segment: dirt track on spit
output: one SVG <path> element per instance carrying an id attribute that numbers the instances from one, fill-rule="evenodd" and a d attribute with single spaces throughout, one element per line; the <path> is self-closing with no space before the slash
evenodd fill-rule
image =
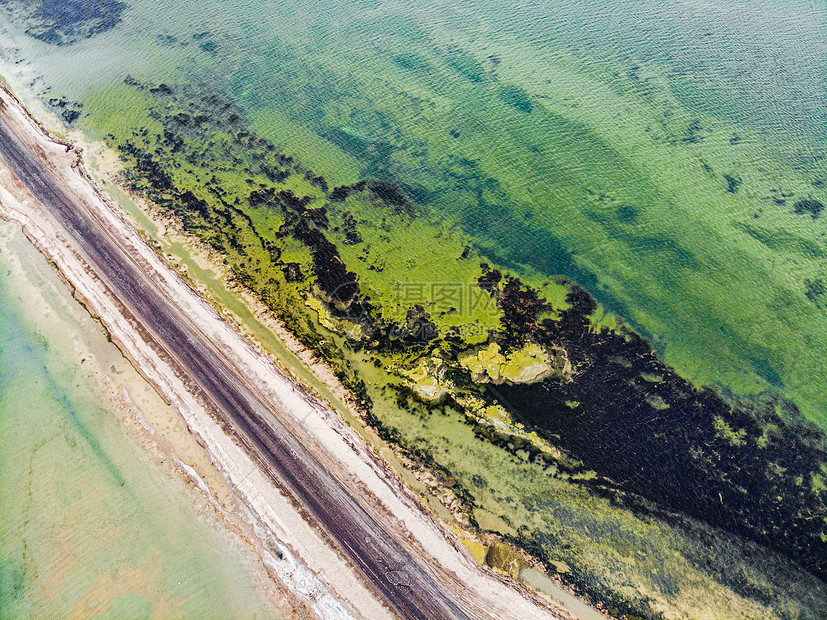
<path id="1" fill-rule="evenodd" d="M 302 439 L 293 419 L 248 376 L 232 354 L 211 336 L 212 328 L 169 297 L 131 247 L 107 226 L 93 204 L 61 181 L 63 172 L 43 144 L 51 138 L 17 126 L 13 117 L 0 113 L 0 156 L 33 196 L 48 210 L 60 235 L 80 255 L 94 276 L 104 283 L 117 310 L 203 401 L 227 432 L 235 436 L 273 482 L 288 493 L 323 530 L 337 548 L 347 556 L 386 603 L 401 616 L 408 618 L 525 617 L 525 609 L 533 609 L 532 617 L 553 617 L 553 611 L 506 585 L 492 574 L 474 576 L 492 582 L 481 597 L 479 588 L 466 589 L 464 583 L 431 556 L 418 552 L 409 532 L 402 531 L 396 516 L 382 510 L 382 502 L 371 500 L 366 486 L 351 483 L 332 473 L 328 458 Z M 315 406 L 320 405 L 297 385 L 292 390 Z M 502 595 L 513 595 L 513 606 Z"/>

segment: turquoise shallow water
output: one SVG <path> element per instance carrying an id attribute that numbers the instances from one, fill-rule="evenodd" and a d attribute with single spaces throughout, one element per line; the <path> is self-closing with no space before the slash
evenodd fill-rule
<path id="1" fill-rule="evenodd" d="M 0 617 L 198 617 L 203 618 L 278 617 L 278 610 L 267 602 L 265 590 L 260 590 L 261 573 L 244 544 L 225 533 L 197 490 L 169 472 L 140 444 L 107 403 L 89 373 L 93 354 L 79 365 L 71 343 L 79 335 L 96 347 L 112 347 L 96 325 L 70 296 L 45 260 L 19 236 L 7 246 L 8 227 L 4 227 L 3 249 L 0 255 L 0 504 Z M 43 299 L 19 283 L 30 282 L 58 297 L 45 306 Z M 32 273 L 23 273 L 7 260 L 9 248 L 20 254 Z"/>

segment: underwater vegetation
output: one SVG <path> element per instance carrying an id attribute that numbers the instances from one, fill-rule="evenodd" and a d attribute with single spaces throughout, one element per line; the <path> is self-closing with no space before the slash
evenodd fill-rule
<path id="1" fill-rule="evenodd" d="M 583 291 L 571 293 L 572 308 L 562 312 L 560 321 L 545 320 L 533 335 L 539 343 L 563 347 L 576 370 L 570 381 L 548 379 L 531 385 L 502 385 L 496 392 L 502 403 L 530 427 L 611 481 L 609 487 L 640 495 L 666 509 L 687 514 L 777 550 L 823 579 L 827 574 L 827 548 L 823 537 L 827 500 L 823 486 L 827 463 L 824 433 L 805 422 L 793 404 L 765 394 L 752 399 L 734 400 L 708 388 L 695 387 L 657 359 L 649 343 L 631 332 L 617 333 L 589 330 L 589 317 L 596 307 Z"/>

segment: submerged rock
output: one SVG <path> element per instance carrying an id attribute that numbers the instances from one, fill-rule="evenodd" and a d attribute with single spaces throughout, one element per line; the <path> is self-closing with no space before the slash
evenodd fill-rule
<path id="1" fill-rule="evenodd" d="M 529 567 L 530 565 L 518 551 L 512 546 L 505 543 L 496 543 L 490 547 L 486 555 L 485 561 L 488 566 L 499 570 L 516 578 L 521 570 Z"/>
<path id="2" fill-rule="evenodd" d="M 567 360 L 563 351 L 556 351 L 553 356 L 544 348 L 532 342 L 507 356 L 501 353 L 500 345 L 492 342 L 487 347 L 469 352 L 459 358 L 460 365 L 470 371 L 475 382 L 501 384 L 507 382 L 513 384 L 525 384 L 537 382 L 552 376 L 561 377 L 567 364 Z"/>

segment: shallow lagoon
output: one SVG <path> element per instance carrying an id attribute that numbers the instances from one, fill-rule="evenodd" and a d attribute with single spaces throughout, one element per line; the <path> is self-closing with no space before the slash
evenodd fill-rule
<path id="1" fill-rule="evenodd" d="M 176 472 L 152 446 L 134 413 L 114 405 L 123 395 L 104 395 L 99 375 L 101 364 L 122 388 L 127 385 L 137 403 L 153 403 L 151 392 L 70 293 L 52 266 L 12 226 L 0 226 L 0 498 L 0 618 L 35 617 L 280 617 L 276 596 L 251 548 L 228 531 L 203 494 Z"/>

